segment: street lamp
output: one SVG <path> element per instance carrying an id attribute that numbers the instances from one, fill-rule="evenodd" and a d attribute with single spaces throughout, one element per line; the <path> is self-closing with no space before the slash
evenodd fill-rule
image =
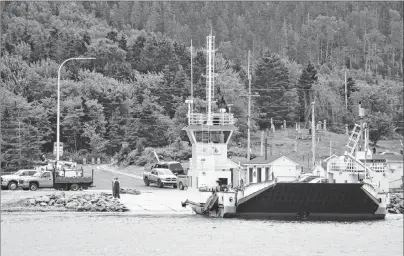
<path id="1" fill-rule="evenodd" d="M 75 58 L 71 58 L 67 59 L 64 61 L 62 63 L 59 67 L 58 72 L 57 91 L 57 134 L 56 157 L 56 161 L 59 161 L 59 154 L 60 134 L 60 74 L 62 66 L 68 61 L 73 60 L 90 60 L 95 59 L 97 58 L 89 57 L 79 57 Z"/>

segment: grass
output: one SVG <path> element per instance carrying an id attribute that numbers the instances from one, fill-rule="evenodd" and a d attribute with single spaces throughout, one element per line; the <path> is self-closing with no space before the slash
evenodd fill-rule
<path id="1" fill-rule="evenodd" d="M 295 150 L 295 146 L 294 129 L 286 129 L 284 130 L 278 130 L 271 136 L 267 137 L 268 143 L 272 145 L 272 155 L 284 155 L 292 159 L 297 162 L 306 169 L 311 167 L 312 149 L 312 142 L 311 138 L 301 139 L 298 141 L 297 150 Z M 324 131 L 321 135 L 320 140 L 316 142 L 316 150 L 315 154 L 316 160 L 322 160 L 330 156 L 330 146 L 331 148 L 331 155 L 342 155 L 347 150 L 346 146 L 350 135 L 331 133 L 333 132 Z M 399 152 L 402 147 L 399 140 L 386 140 L 377 142 L 376 151 L 378 153 L 389 150 L 390 151 Z M 252 153 L 256 155 L 260 155 L 261 149 L 260 132 L 252 135 L 251 144 Z M 246 158 L 242 157 L 233 157 L 232 160 L 236 162 L 246 162 Z M 302 130 L 303 135 L 308 135 L 308 130 Z M 268 156 L 271 155 L 270 145 L 268 145 Z M 263 152 L 265 155 L 265 147 Z"/>
<path id="2" fill-rule="evenodd" d="M 295 151 L 295 144 L 294 129 L 286 129 L 284 130 L 278 130 L 272 135 L 267 137 L 268 145 L 267 151 L 268 155 L 271 155 L 270 145 L 272 144 L 272 155 L 284 155 L 292 159 L 301 165 L 306 167 L 311 160 L 312 142 L 311 138 L 301 139 L 298 142 Z M 334 133 L 326 131 L 321 134 L 316 142 L 316 159 L 324 159 L 330 156 L 330 140 L 331 142 L 331 155 L 334 154 L 338 155 L 343 153 L 346 149 L 345 146 L 348 141 L 348 135 Z M 260 137 L 255 134 L 252 138 L 252 153 L 256 155 L 260 155 L 261 147 Z M 231 160 L 245 162 L 246 158 L 234 157 Z M 304 136 L 308 136 L 308 131 L 302 131 Z M 263 152 L 265 155 L 265 147 Z"/>
<path id="3" fill-rule="evenodd" d="M 299 163 L 306 170 L 311 168 L 312 150 L 312 142 L 311 138 L 301 139 L 298 141 L 297 150 L 295 150 L 295 144 L 294 129 L 287 129 L 283 130 L 278 130 L 271 136 L 267 137 L 268 143 L 272 145 L 272 155 L 284 155 Z M 330 156 L 330 146 L 331 148 L 331 155 L 342 155 L 347 150 L 346 146 L 348 142 L 349 135 L 332 133 L 328 131 L 324 131 L 316 142 L 316 160 L 322 160 Z M 379 141 L 376 147 L 376 152 L 391 151 L 399 152 L 402 147 L 399 140 L 387 140 L 383 141 Z M 256 155 L 260 155 L 261 149 L 261 144 L 260 140 L 261 132 L 251 134 L 251 145 L 252 153 Z M 133 166 L 123 167 L 113 166 L 114 170 L 141 176 L 145 169 L 145 167 Z M 236 163 L 240 162 L 242 163 L 246 162 L 246 158 L 244 157 L 233 156 L 231 159 Z M 246 148 L 233 148 L 228 149 L 234 151 L 246 151 Z M 307 137 L 308 135 L 308 130 L 302 130 L 302 134 Z M 182 164 L 186 169 L 189 164 L 188 162 L 183 162 Z M 268 145 L 268 156 L 271 155 L 270 145 Z M 146 164 L 146 168 L 151 166 Z"/>

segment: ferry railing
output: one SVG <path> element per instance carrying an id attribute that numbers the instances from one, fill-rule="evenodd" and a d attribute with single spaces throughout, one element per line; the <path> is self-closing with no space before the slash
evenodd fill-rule
<path id="1" fill-rule="evenodd" d="M 207 124 L 207 121 L 210 119 L 214 125 L 228 125 L 233 124 L 235 123 L 235 119 L 233 114 L 231 113 L 212 113 L 211 115 L 202 113 L 191 113 L 187 115 L 189 125 L 194 124 Z"/>

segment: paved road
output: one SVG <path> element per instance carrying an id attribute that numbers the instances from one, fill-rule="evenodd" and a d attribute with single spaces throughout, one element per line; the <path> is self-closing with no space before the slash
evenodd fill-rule
<path id="1" fill-rule="evenodd" d="M 174 189 L 172 187 L 158 188 L 152 185 L 150 186 L 145 186 L 143 180 L 126 175 L 122 174 L 118 174 L 97 168 L 97 166 L 84 166 L 85 175 L 91 175 L 91 170 L 94 169 L 94 185 L 97 186 L 89 189 L 92 190 L 108 190 L 112 189 L 111 186 L 111 182 L 114 177 L 118 177 L 121 187 L 126 188 L 135 188 L 143 191 L 152 190 L 159 190 L 163 189 L 172 190 Z"/>

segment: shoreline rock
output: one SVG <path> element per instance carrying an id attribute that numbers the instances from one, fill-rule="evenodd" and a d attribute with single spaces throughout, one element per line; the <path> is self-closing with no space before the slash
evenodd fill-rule
<path id="1" fill-rule="evenodd" d="M 66 196 L 64 193 L 60 194 L 56 194 L 52 193 L 45 196 L 33 197 L 23 199 L 15 203 L 10 204 L 10 209 L 2 209 L 2 211 L 16 211 L 20 210 L 37 211 L 66 211 L 89 212 L 125 212 L 130 210 L 126 206 L 121 203 L 111 195 L 107 193 L 75 195 Z"/>
<path id="2" fill-rule="evenodd" d="M 387 212 L 393 214 L 404 214 L 404 194 L 402 193 L 399 193 L 395 194 L 391 194 L 390 197 L 390 203 L 387 207 Z"/>
<path id="3" fill-rule="evenodd" d="M 127 194 L 140 195 L 141 193 L 138 189 L 132 188 L 121 188 L 120 191 L 121 194 Z"/>

